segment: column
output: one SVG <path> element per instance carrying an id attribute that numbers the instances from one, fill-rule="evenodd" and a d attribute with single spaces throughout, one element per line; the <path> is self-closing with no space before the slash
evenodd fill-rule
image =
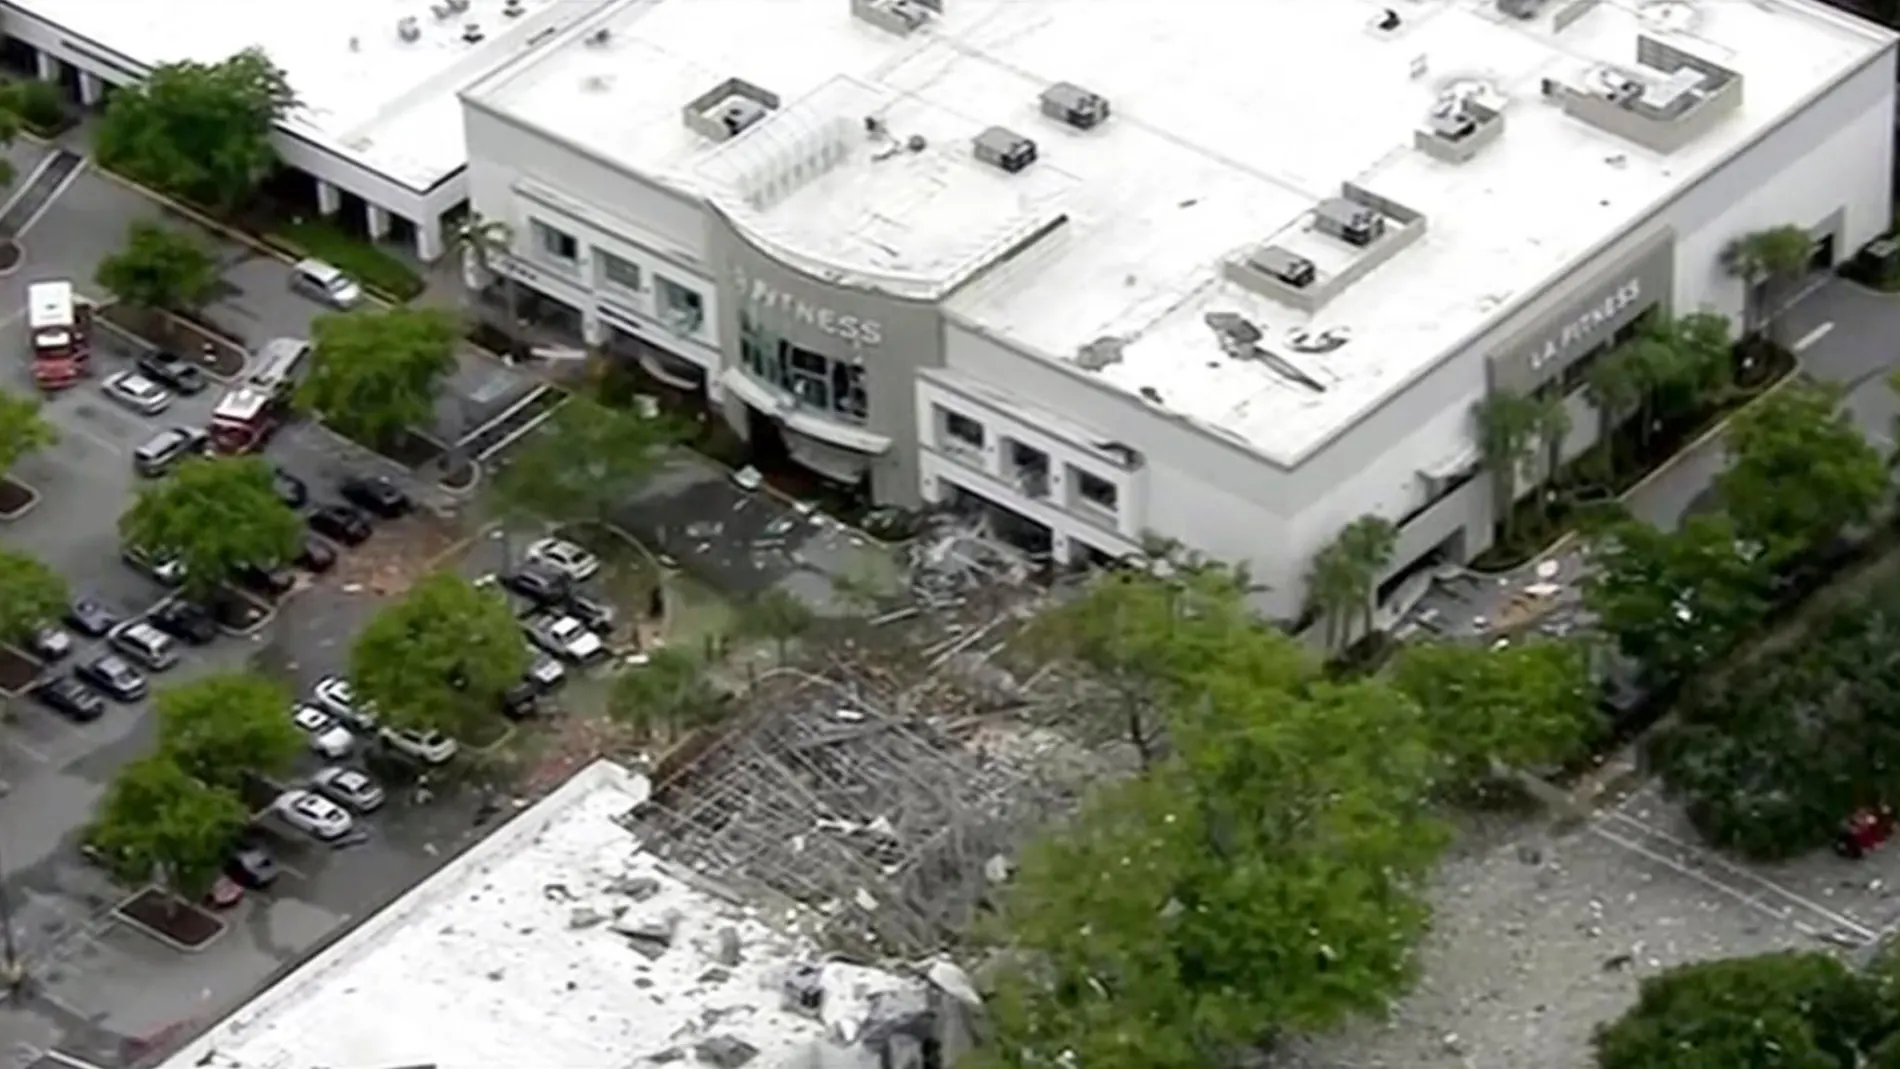
<path id="1" fill-rule="evenodd" d="M 595 310 L 583 310 L 581 325 L 583 341 L 587 346 L 597 347 L 606 343 L 608 327 Z"/>
<path id="2" fill-rule="evenodd" d="M 381 241 L 387 238 L 391 227 L 391 218 L 388 210 L 372 204 L 366 204 L 366 213 L 367 231 L 372 240 Z"/>
<path id="3" fill-rule="evenodd" d="M 416 254 L 418 259 L 424 263 L 433 263 L 443 256 L 444 248 L 439 220 L 433 225 L 416 225 Z"/>
<path id="4" fill-rule="evenodd" d="M 1069 538 L 1065 533 L 1052 529 L 1051 546 L 1051 553 L 1053 560 L 1057 563 L 1065 566 L 1074 562 L 1074 552 L 1072 544 Z"/>
<path id="5" fill-rule="evenodd" d="M 316 183 L 317 202 L 320 214 L 326 217 L 334 216 L 341 211 L 341 192 L 335 185 L 317 178 Z"/>
<path id="6" fill-rule="evenodd" d="M 38 78 L 43 81 L 54 82 L 58 80 L 61 68 L 61 61 L 50 53 L 43 50 L 36 53 L 36 70 Z"/>
<path id="7" fill-rule="evenodd" d="M 78 82 L 80 101 L 83 106 L 90 108 L 97 107 L 103 103 L 105 86 L 102 79 L 98 75 L 82 70 L 78 73 Z"/>

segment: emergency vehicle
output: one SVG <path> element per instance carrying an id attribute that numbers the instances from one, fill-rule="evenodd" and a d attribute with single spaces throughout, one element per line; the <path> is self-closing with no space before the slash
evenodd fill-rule
<path id="1" fill-rule="evenodd" d="M 214 409 L 210 429 L 213 448 L 220 454 L 235 455 L 253 452 L 261 448 L 288 417 L 298 373 L 310 350 L 309 343 L 301 339 L 279 338 L 266 343 L 253 357 L 250 370 L 243 380 L 229 388 Z"/>
<path id="2" fill-rule="evenodd" d="M 34 380 L 42 390 L 54 391 L 73 387 L 85 373 L 90 354 L 91 306 L 78 298 L 70 281 L 44 281 L 30 284 L 27 293 L 27 321 L 31 339 Z"/>

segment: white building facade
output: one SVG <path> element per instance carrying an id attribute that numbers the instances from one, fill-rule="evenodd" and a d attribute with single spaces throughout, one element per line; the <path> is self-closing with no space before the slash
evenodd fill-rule
<path id="1" fill-rule="evenodd" d="M 1749 231 L 1794 224 L 1815 236 L 1820 270 L 1887 230 L 1890 213 L 1896 53 L 1888 33 L 1804 0 L 1760 4 L 1421 0 L 1390 12 L 1351 4 L 1222 6 L 1223 21 L 1205 26 L 1164 7 L 981 0 L 620 0 L 463 93 L 472 207 L 513 236 L 501 273 L 578 313 L 590 342 L 633 353 L 657 379 L 699 393 L 747 439 L 889 503 L 981 506 L 1039 535 L 1059 561 L 1126 557 L 1153 534 L 1252 569 L 1271 616 L 1299 617 L 1310 559 L 1357 516 L 1386 516 L 1402 532 L 1384 596 L 1441 562 L 1462 562 L 1490 546 L 1495 510 L 1474 442 L 1473 408 L 1493 389 L 1564 391 L 1578 411 L 1567 453 L 1582 452 L 1596 433 L 1580 395 L 1584 369 L 1647 312 L 1742 314 L 1743 284 L 1722 269 L 1722 249 Z"/>

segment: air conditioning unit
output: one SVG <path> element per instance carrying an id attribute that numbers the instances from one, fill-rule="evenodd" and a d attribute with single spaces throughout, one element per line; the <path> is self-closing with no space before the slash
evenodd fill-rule
<path id="1" fill-rule="evenodd" d="M 1040 95 L 1039 101 L 1041 113 L 1080 130 L 1092 129 L 1108 119 L 1111 113 L 1109 101 L 1101 96 L 1072 83 L 1062 82 L 1051 86 Z"/>
<path id="2" fill-rule="evenodd" d="M 1249 266 L 1289 286 L 1299 289 L 1307 288 L 1317 280 L 1317 270 L 1312 261 L 1280 247 L 1268 245 L 1257 249 L 1247 258 Z"/>
<path id="3" fill-rule="evenodd" d="M 723 126 L 730 136 L 735 136 L 754 125 L 766 117 L 769 109 L 759 102 L 746 97 L 734 96 L 721 105 L 716 116 L 716 121 Z"/>
<path id="4" fill-rule="evenodd" d="M 1038 148 L 1033 140 L 1002 127 L 997 126 L 986 129 L 973 140 L 973 153 L 976 158 L 1009 173 L 1019 173 L 1031 165 L 1038 157 Z"/>

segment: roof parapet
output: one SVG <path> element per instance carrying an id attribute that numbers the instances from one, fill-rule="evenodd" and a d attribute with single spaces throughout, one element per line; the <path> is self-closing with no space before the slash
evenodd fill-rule
<path id="1" fill-rule="evenodd" d="M 1562 105 L 1566 114 L 1653 151 L 1670 154 L 1695 141 L 1721 120 L 1741 107 L 1744 81 L 1739 73 L 1645 35 L 1638 35 L 1636 68 L 1598 67 L 1586 72 L 1579 85 L 1568 85 L 1554 79 L 1543 80 L 1542 95 Z"/>
<path id="2" fill-rule="evenodd" d="M 1347 250 L 1351 258 L 1332 272 L 1323 271 L 1311 259 L 1271 240 L 1223 263 L 1224 277 L 1260 295 L 1310 314 L 1420 238 L 1427 228 L 1424 214 L 1349 182 L 1341 185 L 1340 196 L 1321 202 L 1306 217 L 1306 228 L 1332 238 Z"/>

